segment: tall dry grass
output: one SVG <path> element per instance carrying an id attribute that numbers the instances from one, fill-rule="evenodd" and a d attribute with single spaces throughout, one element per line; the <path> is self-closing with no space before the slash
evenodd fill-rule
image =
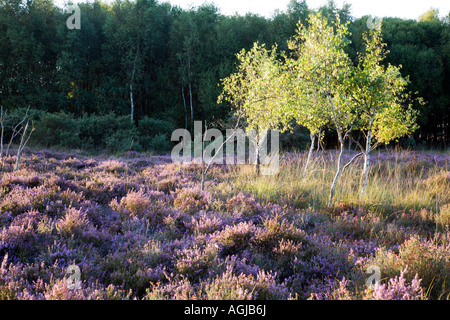
<path id="1" fill-rule="evenodd" d="M 370 168 L 368 188 L 363 198 L 359 195 L 362 166 L 362 158 L 348 166 L 339 179 L 334 198 L 334 205 L 342 202 L 355 204 L 365 207 L 369 207 L 373 210 L 390 213 L 400 210 L 419 209 L 425 208 L 435 212 L 442 206 L 450 202 L 450 173 L 448 163 L 449 156 L 424 154 L 407 151 L 400 152 L 388 151 L 384 151 L 373 154 Z M 239 190 L 249 191 L 263 201 L 279 203 L 285 201 L 294 206 L 317 209 L 326 207 L 332 181 L 336 168 L 336 152 L 316 152 L 311 160 L 310 167 L 305 177 L 302 174 L 307 154 L 283 154 L 278 174 L 271 176 L 256 176 L 253 166 L 249 165 L 237 166 L 230 166 L 228 173 L 219 187 L 225 190 L 232 188 L 235 192 Z M 353 154 L 348 152 L 346 159 L 350 159 Z"/>

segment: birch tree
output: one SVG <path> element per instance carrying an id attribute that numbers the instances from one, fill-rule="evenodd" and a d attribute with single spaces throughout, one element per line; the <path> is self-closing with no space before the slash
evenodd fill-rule
<path id="1" fill-rule="evenodd" d="M 226 78 L 222 80 L 223 90 L 218 99 L 219 103 L 223 101 L 230 102 L 234 108 L 237 116 L 242 117 L 246 131 L 254 130 L 253 142 L 255 147 L 255 155 L 254 160 L 256 174 L 260 175 L 260 151 L 261 143 L 264 142 L 270 129 L 279 129 L 284 132 L 289 126 L 289 115 L 285 112 L 282 93 L 285 87 L 285 80 L 283 76 L 281 64 L 277 58 L 276 45 L 270 50 L 266 49 L 264 44 L 254 43 L 253 47 L 247 52 L 244 48 L 237 56 L 239 64 L 237 71 Z"/>
<path id="2" fill-rule="evenodd" d="M 330 123 L 330 116 L 328 110 L 323 106 L 326 104 L 323 93 L 316 77 L 316 64 L 312 61 L 317 61 L 318 55 L 317 48 L 312 46 L 312 42 L 308 40 L 311 35 L 308 30 L 300 24 L 297 32 L 288 42 L 288 47 L 292 52 L 291 57 L 287 58 L 285 66 L 286 70 L 287 87 L 285 92 L 288 111 L 291 116 L 296 122 L 309 130 L 310 134 L 310 146 L 303 174 L 306 175 L 315 145 L 316 135 L 319 141 L 321 130 Z"/>
<path id="3" fill-rule="evenodd" d="M 321 127 L 329 123 L 335 130 L 338 136 L 339 152 L 337 160 L 337 167 L 330 191 L 328 206 L 332 204 L 335 188 L 343 169 L 342 158 L 345 140 L 353 128 L 357 115 L 354 102 L 349 98 L 346 88 L 353 79 L 353 70 L 351 61 L 344 50 L 348 43 L 348 23 L 342 24 L 338 15 L 333 23 L 329 24 L 321 12 L 310 14 L 308 28 L 300 24 L 296 34 L 289 44 L 290 48 L 297 51 L 298 61 L 296 68 L 298 76 L 298 85 L 294 91 L 293 97 L 298 100 L 291 111 L 297 121 L 309 129 L 311 133 L 311 146 L 308 159 L 313 149 L 314 135 L 318 133 Z"/>
<path id="4" fill-rule="evenodd" d="M 358 146 L 364 158 L 364 163 L 361 178 L 361 187 L 360 196 L 362 197 L 367 190 L 370 161 L 370 154 L 376 147 L 413 132 L 417 127 L 416 122 L 416 113 L 411 107 L 410 96 L 406 91 L 408 80 L 402 76 L 399 67 L 389 64 L 384 67 L 383 62 L 388 52 L 385 48 L 386 44 L 382 42 L 380 27 L 362 35 L 366 48 L 364 53 L 359 54 L 359 61 L 353 82 L 348 87 L 351 91 L 350 95 L 359 109 L 357 128 L 363 135 L 363 143 L 350 137 L 353 142 Z M 418 102 L 422 104 L 422 99 L 418 98 Z"/>
<path id="5" fill-rule="evenodd" d="M 134 109 L 133 90 L 133 83 L 135 78 L 136 70 L 136 64 L 138 59 L 139 53 L 139 46 L 137 46 L 136 51 L 135 59 L 134 60 L 131 75 L 129 87 L 130 95 L 130 119 L 132 124 L 134 121 Z"/>

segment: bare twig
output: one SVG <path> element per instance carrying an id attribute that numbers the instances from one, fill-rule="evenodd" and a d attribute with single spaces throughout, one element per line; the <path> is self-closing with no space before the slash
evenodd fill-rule
<path id="1" fill-rule="evenodd" d="M 202 175 L 201 190 L 204 191 L 205 189 L 205 183 L 206 175 L 211 165 L 215 159 L 222 149 L 230 139 L 234 137 L 238 129 L 241 117 L 243 114 L 243 112 L 241 112 L 238 117 L 234 130 L 233 134 L 230 135 L 219 147 L 216 151 L 214 155 L 210 160 L 205 170 L 203 170 Z M 203 159 L 204 155 L 202 155 Z"/>
<path id="2" fill-rule="evenodd" d="M 35 128 L 34 129 L 34 125 L 27 138 L 27 134 L 29 123 L 28 116 L 29 106 L 26 111 L 25 115 L 21 121 L 16 125 L 12 129 L 12 133 L 8 143 L 6 147 L 5 155 L 3 157 L 3 153 L 4 145 L 3 146 L 4 139 L 3 135 L 4 127 L 4 123 L 6 112 L 3 112 L 3 108 L 1 108 L 1 125 L 2 129 L 1 142 L 1 149 L 2 153 L 1 155 L 2 159 L 1 170 L 3 172 L 5 167 L 5 163 L 8 156 L 10 148 L 14 140 L 17 136 L 21 134 L 21 140 L 19 145 L 16 163 L 14 170 L 17 170 L 20 160 L 21 153 L 26 144 Z M 27 120 L 25 127 L 21 125 Z"/>
<path id="3" fill-rule="evenodd" d="M 32 128 L 27 138 L 28 125 L 29 127 L 29 122 L 28 120 L 23 131 L 18 149 L 17 154 L 16 162 L 15 164 L 14 171 L 17 171 L 19 166 L 20 160 L 22 153 L 23 150 L 31 136 L 31 135 L 35 129 L 33 125 Z"/>

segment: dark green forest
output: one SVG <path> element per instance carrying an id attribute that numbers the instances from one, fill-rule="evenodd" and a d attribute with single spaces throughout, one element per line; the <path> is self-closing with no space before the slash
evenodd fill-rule
<path id="1" fill-rule="evenodd" d="M 0 103 L 9 114 L 8 120 L 12 123 L 21 117 L 27 107 L 34 122 L 35 131 L 30 142 L 46 147 L 85 148 L 105 148 L 111 150 L 167 150 L 170 146 L 170 133 L 177 128 L 191 128 L 194 119 L 225 125 L 230 117 L 231 105 L 216 102 L 221 90 L 220 81 L 236 69 L 236 54 L 243 48 L 250 48 L 255 41 L 271 46 L 276 43 L 280 51 L 288 51 L 287 40 L 295 33 L 298 22 L 305 24 L 311 10 L 304 1 L 292 1 L 284 11 L 279 11 L 269 18 L 253 14 L 228 16 L 222 15 L 217 7 L 207 4 L 187 10 L 160 1 L 148 0 L 80 3 L 81 29 L 69 29 L 65 23 L 71 14 L 55 5 L 52 0 L 0 0 Z M 383 41 L 387 43 L 389 53 L 385 62 L 402 66 L 402 74 L 409 77 L 409 90 L 424 99 L 427 104 L 414 106 L 419 110 L 418 124 L 420 128 L 411 136 L 402 140 L 403 146 L 414 148 L 427 147 L 446 148 L 450 140 L 449 124 L 450 96 L 450 12 L 440 19 L 435 10 L 431 10 L 415 20 L 384 17 L 382 23 Z M 349 4 L 339 8 L 330 0 L 327 5 L 319 9 L 331 20 L 338 12 L 342 21 L 350 21 L 351 43 L 348 48 L 349 54 L 355 60 L 363 45 L 362 35 L 367 29 L 367 17 L 353 18 Z M 309 139 L 305 129 L 299 128 L 283 138 L 287 146 L 304 147 Z M 135 110 L 131 111 L 131 93 Z"/>

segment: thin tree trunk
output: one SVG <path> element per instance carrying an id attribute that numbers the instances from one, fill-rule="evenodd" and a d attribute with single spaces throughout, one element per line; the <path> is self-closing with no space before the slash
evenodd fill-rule
<path id="1" fill-rule="evenodd" d="M 0 159 L 3 159 L 4 140 L 4 127 L 5 113 L 3 111 L 3 106 L 1 106 L 0 122 L 1 128 L 1 139 L 0 143 L 1 147 L 0 152 Z"/>
<path id="2" fill-rule="evenodd" d="M 256 136 L 256 141 L 255 156 L 255 171 L 257 176 L 260 176 L 260 155 L 259 132 L 258 132 Z"/>
<path id="3" fill-rule="evenodd" d="M 363 176 L 363 185 L 362 185 L 360 197 L 363 197 L 366 191 L 368 183 L 369 161 L 370 163 L 370 153 L 364 153 L 364 157 Z"/>
<path id="4" fill-rule="evenodd" d="M 268 134 L 269 130 L 268 129 L 263 131 L 264 133 L 262 137 L 261 137 L 259 129 L 257 132 L 256 137 L 256 142 L 255 154 L 256 152 L 255 167 L 256 175 L 260 177 L 261 171 L 261 146 L 263 143 L 267 143 Z M 265 148 L 266 152 L 265 156 L 267 156 L 267 148 Z"/>
<path id="5" fill-rule="evenodd" d="M 13 128 L 11 136 L 8 144 L 6 148 L 5 156 L 3 157 L 2 158 L 2 162 L 1 171 L 3 171 L 5 166 L 5 161 L 9 154 L 9 150 L 12 143 L 15 137 L 21 132 L 22 128 L 19 128 L 26 119 L 28 115 L 28 109 L 27 109 L 25 117 Z"/>
<path id="6" fill-rule="evenodd" d="M 188 120 L 188 116 L 186 103 L 184 91 L 184 85 L 182 85 L 182 96 L 184 109 L 185 115 L 185 130 L 187 130 Z"/>
<path id="7" fill-rule="evenodd" d="M 133 124 L 134 118 L 134 109 L 133 94 L 132 83 L 130 83 L 130 94 L 131 110 L 131 121 Z"/>
<path id="8" fill-rule="evenodd" d="M 189 91 L 190 103 L 191 119 L 192 129 L 194 126 L 194 122 L 193 105 L 192 91 L 191 82 L 191 66 L 190 57 L 188 57 L 188 81 Z"/>
<path id="9" fill-rule="evenodd" d="M 189 80 L 189 87 L 190 103 L 191 119 L 192 129 L 194 126 L 194 115 L 193 110 L 192 93 L 191 83 Z"/>
<path id="10" fill-rule="evenodd" d="M 20 160 L 24 146 L 25 146 L 24 142 L 26 143 L 24 139 L 25 139 L 27 131 L 28 131 L 29 122 L 27 122 L 25 128 L 21 137 L 20 143 L 18 149 L 17 157 L 14 169 L 14 171 L 17 171 L 19 166 Z"/>
<path id="11" fill-rule="evenodd" d="M 330 97 L 328 97 L 331 107 L 333 115 L 333 118 L 336 129 L 338 135 L 338 139 L 340 144 L 340 151 L 339 155 L 338 160 L 337 170 L 331 187 L 330 192 L 328 204 L 328 207 L 331 207 L 333 201 L 334 193 L 337 182 L 342 170 L 342 157 L 344 149 L 344 137 L 342 136 L 342 132 L 337 120 L 336 113 L 334 105 L 331 100 Z"/>
<path id="12" fill-rule="evenodd" d="M 133 83 L 135 75 L 136 67 L 136 62 L 138 57 L 138 53 L 139 51 L 137 49 L 135 60 L 134 59 L 132 74 L 129 87 L 130 87 L 130 94 L 131 112 L 131 120 L 132 124 L 134 120 L 134 110 L 133 91 Z"/>
<path id="13" fill-rule="evenodd" d="M 205 186 L 206 176 L 209 169 L 211 165 L 221 150 L 227 143 L 232 137 L 233 139 L 239 126 L 239 124 L 241 117 L 242 114 L 241 113 L 238 117 L 234 130 L 233 134 L 228 137 L 225 140 L 216 151 L 214 155 L 210 160 L 207 166 L 203 171 L 201 185 L 201 190 L 203 191 L 205 190 Z M 203 159 L 203 154 L 202 157 Z"/>
<path id="14" fill-rule="evenodd" d="M 318 134 L 318 140 L 317 147 L 317 151 L 320 151 L 321 145 L 321 131 L 319 131 Z"/>
<path id="15" fill-rule="evenodd" d="M 342 170 L 342 157 L 344 149 L 344 142 L 341 137 L 340 140 L 340 151 L 338 159 L 338 164 L 336 173 L 331 187 L 330 192 L 328 204 L 328 207 L 331 207 L 333 201 L 334 193 L 337 182 Z"/>
<path id="16" fill-rule="evenodd" d="M 315 140 L 315 135 L 312 133 L 310 133 L 311 144 L 310 147 L 308 154 L 307 160 L 305 166 L 303 173 L 303 177 L 304 176 L 308 173 L 307 172 L 309 165 L 312 154 L 314 148 Z"/>
<path id="17" fill-rule="evenodd" d="M 363 183 L 361 191 L 360 197 L 363 197 L 366 191 L 368 183 L 368 176 L 370 161 L 371 144 L 372 134 L 372 130 L 374 119 L 374 115 L 372 115 L 370 122 L 368 134 L 367 136 L 366 147 L 364 154 L 363 178 Z"/>

